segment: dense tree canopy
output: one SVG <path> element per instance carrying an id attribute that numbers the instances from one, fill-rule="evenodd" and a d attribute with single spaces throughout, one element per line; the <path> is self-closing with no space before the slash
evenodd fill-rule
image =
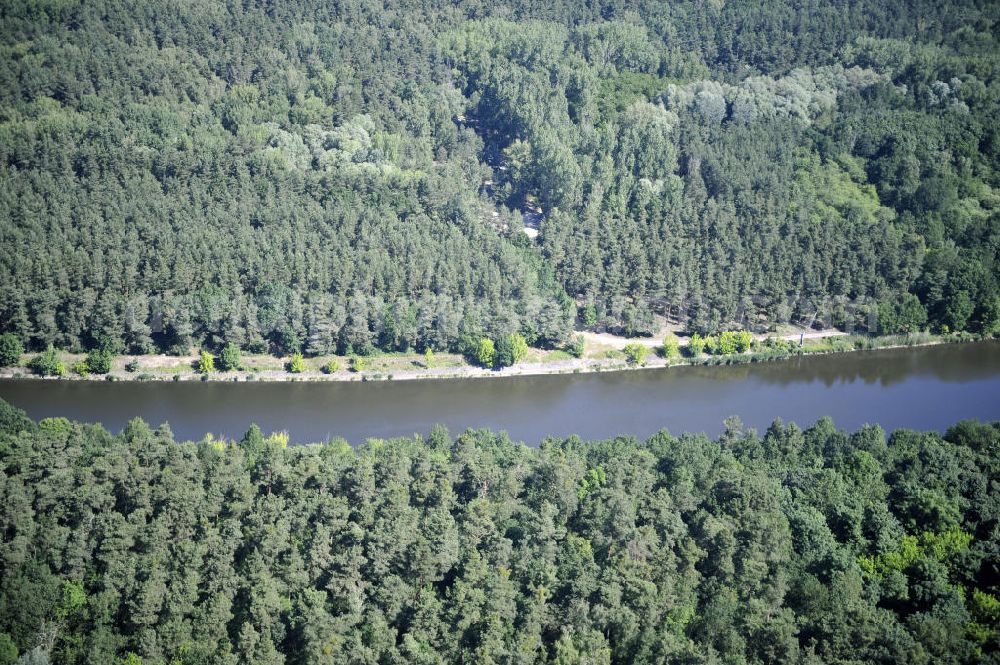
<path id="1" fill-rule="evenodd" d="M 13 0 L 0 5 L 0 330 L 12 333 L 30 348 L 91 349 L 109 341 L 116 352 L 220 350 L 229 342 L 251 351 L 364 354 L 376 349 L 470 350 L 481 338 L 520 333 L 534 346 L 564 345 L 574 324 L 633 333 L 651 333 L 654 313 L 678 314 L 700 332 L 713 332 L 739 317 L 756 321 L 808 314 L 827 301 L 840 323 L 857 316 L 845 302 L 894 303 L 912 293 L 906 312 L 892 312 L 892 327 L 991 331 L 1000 317 L 997 279 L 1000 86 L 996 3 L 864 0 L 848 3 L 625 0 L 611 3 L 425 2 L 186 2 L 165 8 L 158 2 Z M 523 214 L 540 232 L 535 242 L 520 234 Z"/>
<path id="2" fill-rule="evenodd" d="M 424 438 L 370 441 L 356 450 L 339 441 L 290 447 L 286 435 L 266 436 L 254 425 L 241 441 L 175 442 L 167 425 L 154 429 L 135 419 L 119 434 L 56 417 L 36 423 L 0 402 L 0 659 L 57 663 L 800 663 L 997 663 L 1000 622 L 1000 466 L 1000 424 L 961 423 L 942 435 L 901 430 L 888 437 L 874 425 L 848 435 L 824 420 L 805 430 L 777 422 L 761 437 L 731 422 L 721 439 L 661 433 L 644 442 L 623 438 L 604 441 L 548 440 L 532 449 L 487 431 L 469 431 L 453 439 L 441 429 Z"/>

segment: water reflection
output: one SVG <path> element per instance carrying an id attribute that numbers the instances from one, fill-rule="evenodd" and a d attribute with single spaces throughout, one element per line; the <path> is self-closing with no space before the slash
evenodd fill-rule
<path id="1" fill-rule="evenodd" d="M 736 366 L 707 366 L 676 368 L 672 371 L 714 381 L 745 380 L 752 378 L 768 384 L 784 386 L 818 381 L 829 387 L 839 383 L 851 383 L 859 381 L 867 385 L 891 386 L 916 377 L 930 377 L 941 381 L 966 382 L 987 379 L 995 375 L 1000 364 L 1000 342 L 992 341 L 972 345 L 955 344 L 913 349 L 890 349 L 794 358 L 788 360 Z"/>

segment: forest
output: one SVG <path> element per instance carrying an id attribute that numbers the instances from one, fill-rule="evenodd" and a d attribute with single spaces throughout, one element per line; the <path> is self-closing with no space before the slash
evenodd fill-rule
<path id="1" fill-rule="evenodd" d="M 848 434 L 825 418 L 805 430 L 776 420 L 761 437 L 732 419 L 719 439 L 663 431 L 646 441 L 549 439 L 533 449 L 487 430 L 469 430 L 455 437 L 438 427 L 424 437 L 378 440 L 353 448 L 342 441 L 290 446 L 286 435 L 250 427 L 241 440 L 175 441 L 168 426 L 133 420 L 117 435 L 97 426 L 52 417 L 36 422 L 0 401 L 0 664 L 427 663 L 927 664 L 1000 663 L 1000 423 L 961 422 L 942 434 L 866 426 Z"/>
<path id="2" fill-rule="evenodd" d="M 916 329 L 993 333 L 1000 320 L 1000 194 L 1000 4 L 973 0 L 894 2 L 611 0 L 606 2 L 293 0 L 206 1 L 12 0 L 0 4 L 0 333 L 10 332 L 29 350 L 187 353 L 198 346 L 216 353 L 230 343 L 248 352 L 311 356 L 428 349 L 467 352 L 480 338 L 519 334 L 534 347 L 567 345 L 575 328 L 650 335 L 665 316 L 702 335 L 803 318 L 822 307 L 833 324 L 868 326 L 877 311 L 884 333 Z M 522 233 L 527 218 L 538 238 Z"/>

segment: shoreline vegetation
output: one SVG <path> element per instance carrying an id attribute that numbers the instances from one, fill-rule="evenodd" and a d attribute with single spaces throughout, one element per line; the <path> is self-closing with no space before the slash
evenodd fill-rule
<path id="1" fill-rule="evenodd" d="M 88 355 L 56 352 L 54 357 L 62 366 L 61 376 L 44 376 L 30 366 L 47 352 L 25 353 L 18 366 L 0 368 L 0 379 L 26 379 L 151 382 L 156 381 L 274 382 L 375 381 L 426 380 L 464 378 L 496 378 L 659 369 L 682 366 L 704 366 L 749 364 L 786 360 L 802 356 L 983 341 L 996 337 L 963 333 L 939 334 L 924 332 L 878 336 L 849 334 L 832 328 L 827 330 L 753 336 L 748 349 L 721 353 L 718 348 L 691 353 L 691 348 L 707 341 L 718 345 L 718 338 L 676 337 L 669 331 L 665 337 L 628 338 L 594 333 L 578 336 L 579 358 L 566 349 L 550 350 L 531 348 L 518 364 L 500 369 L 484 367 L 457 353 L 384 353 L 368 356 L 324 356 L 305 358 L 298 354 L 283 358 L 265 354 L 246 354 L 241 357 L 238 370 L 220 371 L 216 357 L 206 352 L 180 356 L 156 355 L 129 355 L 114 357 L 103 374 L 86 371 Z"/>

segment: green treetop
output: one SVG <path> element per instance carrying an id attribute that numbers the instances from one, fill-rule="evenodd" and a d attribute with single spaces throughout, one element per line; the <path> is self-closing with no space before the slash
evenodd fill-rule
<path id="1" fill-rule="evenodd" d="M 496 351 L 495 345 L 492 339 L 486 338 L 482 338 L 479 343 L 476 354 L 476 358 L 481 366 L 489 368 L 494 366 Z"/>
<path id="2" fill-rule="evenodd" d="M 206 375 L 215 371 L 215 364 L 213 355 L 206 350 L 202 350 L 199 358 L 197 370 L 200 374 Z"/>

